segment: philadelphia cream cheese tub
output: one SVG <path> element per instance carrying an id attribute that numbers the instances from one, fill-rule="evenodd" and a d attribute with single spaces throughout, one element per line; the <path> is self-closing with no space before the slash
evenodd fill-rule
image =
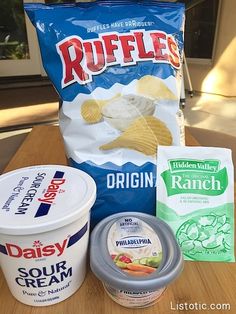
<path id="1" fill-rule="evenodd" d="M 86 261 L 89 235 L 90 211 L 96 197 L 96 185 L 92 178 L 84 172 L 67 166 L 47 165 L 23 168 L 5 174 L 0 177 L 0 187 L 1 191 L 0 202 L 0 264 L 10 290 L 15 298 L 24 304 L 35 306 L 48 306 L 62 301 L 75 293 L 84 280 L 86 272 Z"/>
<path id="2" fill-rule="evenodd" d="M 102 282 L 105 290 L 114 301 L 123 306 L 131 308 L 140 308 L 152 305 L 158 301 L 163 294 L 167 286 L 179 276 L 183 268 L 183 259 L 181 251 L 177 243 L 173 233 L 169 226 L 161 220 L 147 214 L 132 212 L 126 212 L 113 215 L 106 218 L 99 223 L 94 229 L 91 235 L 90 256 L 90 263 L 92 271 Z"/>

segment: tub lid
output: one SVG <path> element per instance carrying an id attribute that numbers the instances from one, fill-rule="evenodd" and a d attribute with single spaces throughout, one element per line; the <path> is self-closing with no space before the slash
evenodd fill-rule
<path id="1" fill-rule="evenodd" d="M 39 166 L 28 167 L 9 172 L 0 176 L 0 233 L 15 235 L 33 234 L 56 229 L 68 224 L 74 221 L 90 210 L 91 207 L 94 203 L 96 196 L 96 186 L 94 181 L 87 173 L 71 167 L 59 165 L 43 165 Z"/>
<path id="2" fill-rule="evenodd" d="M 96 226 L 91 235 L 90 256 L 90 261 L 91 269 L 98 278 L 106 284 L 114 288 L 119 289 L 136 292 L 157 290 L 166 286 L 176 278 L 181 272 L 183 268 L 183 257 L 174 235 L 170 227 L 163 221 L 153 216 L 141 213 L 133 212 L 125 212 L 110 216 L 103 220 Z"/>

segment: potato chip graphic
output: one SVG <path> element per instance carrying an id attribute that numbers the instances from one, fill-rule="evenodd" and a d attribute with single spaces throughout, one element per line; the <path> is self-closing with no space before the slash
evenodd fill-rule
<path id="1" fill-rule="evenodd" d="M 107 105 L 110 101 L 116 98 L 120 97 L 120 94 L 116 94 L 115 96 L 109 99 L 103 100 L 91 99 L 84 101 L 81 107 L 81 114 L 83 118 L 86 122 L 90 124 L 99 122 L 102 118 L 101 110 L 103 106 Z"/>
<path id="2" fill-rule="evenodd" d="M 148 75 L 146 75 L 141 78 L 137 83 L 137 91 L 138 93 L 154 99 L 173 100 L 177 100 L 176 96 L 173 93 L 165 84 L 160 78 L 154 76 Z"/>
<path id="3" fill-rule="evenodd" d="M 143 116 L 136 119 L 121 135 L 111 142 L 101 146 L 100 149 L 105 150 L 110 150 L 116 148 L 126 148 L 135 150 L 140 152 L 146 155 L 156 155 L 158 145 L 165 145 L 167 146 L 172 144 L 172 136 L 169 130 L 165 124 L 160 120 L 152 116 Z"/>

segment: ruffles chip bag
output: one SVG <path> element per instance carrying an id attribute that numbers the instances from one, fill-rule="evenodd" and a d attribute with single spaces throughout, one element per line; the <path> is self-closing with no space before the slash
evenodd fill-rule
<path id="1" fill-rule="evenodd" d="M 39 4 L 25 4 L 26 11 L 37 31 L 44 67 L 62 100 L 60 111 L 60 128 L 63 136 L 69 164 L 86 172 L 92 176 L 97 184 L 98 194 L 96 202 L 92 210 L 92 226 L 108 215 L 129 210 L 155 215 L 156 175 L 156 152 L 159 145 L 180 145 L 183 137 L 179 116 L 179 103 L 183 49 L 184 4 L 153 1 L 134 1 L 120 0 L 118 1 L 99 1 L 83 3 L 49 5 Z"/>

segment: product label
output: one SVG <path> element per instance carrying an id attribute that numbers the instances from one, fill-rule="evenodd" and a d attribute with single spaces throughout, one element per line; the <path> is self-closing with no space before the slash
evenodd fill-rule
<path id="1" fill-rule="evenodd" d="M 18 300 L 29 305 L 48 305 L 56 303 L 63 300 L 68 297 L 78 289 L 83 280 L 85 275 L 88 238 L 89 234 L 88 229 L 88 223 L 85 219 L 88 217 L 82 217 L 81 221 L 77 221 L 70 225 L 51 232 L 38 235 L 21 236 L 17 239 L 13 240 L 13 236 L 2 236 L 2 240 L 0 246 L 0 260 L 2 269 L 12 293 Z M 58 239 L 56 241 L 50 240 L 50 238 Z"/>
<path id="2" fill-rule="evenodd" d="M 164 32 L 156 30 L 150 31 L 145 31 L 140 28 L 135 31 L 131 31 L 127 33 L 122 33 L 112 32 L 99 34 L 99 38 L 84 40 L 76 35 L 65 38 L 57 44 L 57 52 L 59 53 L 63 67 L 62 88 L 74 83 L 85 84 L 93 81 L 93 75 L 97 75 L 105 71 L 107 67 L 116 65 L 127 66 L 135 65 L 139 61 L 151 61 L 154 63 L 167 63 L 178 69 L 180 68 L 180 58 L 177 44 L 173 36 L 169 35 Z"/>
<path id="3" fill-rule="evenodd" d="M 167 148 L 163 146 L 159 148 L 158 155 L 159 166 L 157 173 L 157 216 L 167 222 L 173 230 L 186 260 L 214 261 L 234 261 L 234 212 L 233 195 L 234 191 L 233 178 L 233 171 L 230 151 L 222 148 L 202 147 L 179 147 Z"/>
<path id="4" fill-rule="evenodd" d="M 160 218 L 167 222 L 171 227 L 176 235 L 177 240 L 184 254 L 185 259 L 207 261 L 234 261 L 234 217 L 234 211 L 233 204 L 227 204 L 219 207 L 203 208 L 202 209 L 183 216 L 178 214 L 173 210 L 161 202 L 158 202 L 157 206 L 158 210 L 157 213 L 159 218 Z"/>
<path id="5" fill-rule="evenodd" d="M 156 153 L 159 145 L 179 145 L 182 141 L 183 119 L 179 118 L 179 102 L 181 82 L 181 64 L 183 59 L 184 19 L 185 8 L 182 3 L 163 3 L 156 1 L 142 3 L 138 1 L 92 1 L 85 3 L 78 2 L 74 4 L 51 6 L 39 4 L 26 4 L 25 7 L 30 19 L 36 28 L 42 53 L 42 59 L 49 78 L 51 79 L 62 100 L 60 111 L 60 127 L 64 140 L 70 165 L 86 172 L 93 177 L 97 186 L 97 197 L 91 213 L 91 226 L 93 227 L 109 214 L 115 214 L 124 209 L 133 208 L 137 211 L 155 215 L 155 185 Z M 51 204 L 47 202 L 42 205 L 46 208 Z"/>
<path id="6" fill-rule="evenodd" d="M 23 247 L 11 242 L 11 243 L 0 244 L 0 252 L 11 257 L 17 258 L 34 259 L 55 255 L 56 256 L 61 256 L 65 250 L 76 243 L 86 232 L 88 228 L 88 223 L 86 223 L 83 228 L 71 236 L 69 236 L 61 242 L 52 243 L 45 245 L 39 240 L 34 241 L 31 247 Z"/>
<path id="7" fill-rule="evenodd" d="M 35 217 L 41 217 L 47 215 L 50 209 L 51 205 L 55 203 L 57 195 L 62 192 L 64 193 L 66 191 L 61 189 L 66 180 L 64 177 L 64 172 L 60 171 L 56 171 L 54 176 L 47 188 L 43 196 L 44 197 L 38 198 L 39 203 L 40 201 L 41 203 L 35 215 Z"/>
<path id="8" fill-rule="evenodd" d="M 215 196 L 224 193 L 228 185 L 228 177 L 226 168 L 220 169 L 219 168 L 220 161 L 216 160 L 197 160 L 180 159 L 176 160 L 169 160 L 169 170 L 164 171 L 161 175 L 165 183 L 166 188 L 168 196 L 179 194 L 190 193 L 194 194 L 209 195 Z"/>
<path id="9" fill-rule="evenodd" d="M 32 207 L 34 202 L 37 202 L 36 208 L 36 212 L 34 216 L 36 218 L 48 215 L 51 206 L 57 204 L 57 198 L 58 194 L 65 192 L 65 189 L 61 189 L 66 181 L 64 177 L 65 173 L 62 171 L 55 171 L 54 175 L 47 174 L 46 172 L 39 172 L 32 178 L 26 176 L 22 176 L 19 180 L 17 184 L 13 187 L 10 195 L 2 207 L 3 210 L 7 212 L 12 212 L 14 209 L 14 215 L 31 215 L 29 208 Z M 50 178 L 49 184 L 45 188 L 42 192 L 44 182 Z"/>
<path id="10" fill-rule="evenodd" d="M 159 299 L 165 290 L 165 287 L 157 290 L 155 291 L 149 291 L 135 292 L 115 289 L 108 285 L 104 285 L 105 290 L 112 299 L 119 304 L 126 307 L 133 307 L 140 308 L 152 305 L 153 304 Z"/>
<path id="11" fill-rule="evenodd" d="M 126 273 L 131 276 L 146 276 L 151 274 L 157 270 L 162 260 L 162 247 L 159 238 L 153 229 L 145 222 L 135 217 L 126 217 L 120 219 L 115 223 L 112 226 L 109 231 L 107 243 L 109 252 L 116 266 L 122 269 Z"/>

